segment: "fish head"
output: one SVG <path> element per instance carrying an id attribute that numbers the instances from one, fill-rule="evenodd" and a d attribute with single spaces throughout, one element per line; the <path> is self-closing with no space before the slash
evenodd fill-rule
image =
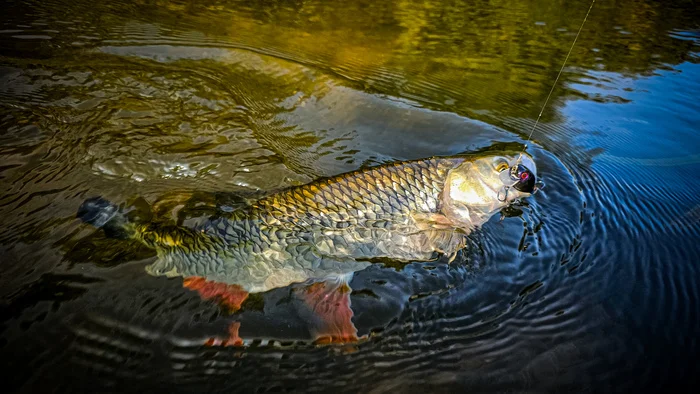
<path id="1" fill-rule="evenodd" d="M 539 187 L 535 162 L 529 155 L 524 153 L 512 156 L 502 155 L 491 155 L 465 161 L 449 172 L 442 196 L 443 213 L 456 223 L 463 224 L 467 223 L 471 226 L 481 225 L 485 222 L 495 213 L 517 200 L 531 196 Z"/>

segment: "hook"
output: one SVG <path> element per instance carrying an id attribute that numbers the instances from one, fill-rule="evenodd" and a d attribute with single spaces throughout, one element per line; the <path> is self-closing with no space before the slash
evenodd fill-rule
<path id="1" fill-rule="evenodd" d="M 505 202 L 507 199 L 508 189 L 509 191 L 510 186 L 504 186 L 503 190 L 498 192 L 497 197 L 500 202 Z M 502 200 L 501 198 L 501 194 L 503 191 L 503 195 L 504 193 Z"/>

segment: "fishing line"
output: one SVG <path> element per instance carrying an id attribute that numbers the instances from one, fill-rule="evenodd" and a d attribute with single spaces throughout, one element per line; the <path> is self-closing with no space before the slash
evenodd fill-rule
<path id="1" fill-rule="evenodd" d="M 569 50 L 562 65 L 556 78 L 548 94 L 534 125 L 533 126 L 526 141 L 525 145 L 519 155 L 518 162 L 522 157 L 522 155 L 527 147 L 543 113 L 544 110 L 563 71 L 571 53 L 576 43 L 583 28 L 592 9 L 595 2 L 595 0 L 592 0 L 588 10 L 581 24 Z"/>

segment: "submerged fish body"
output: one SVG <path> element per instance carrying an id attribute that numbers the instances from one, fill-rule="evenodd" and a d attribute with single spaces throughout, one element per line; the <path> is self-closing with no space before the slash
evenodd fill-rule
<path id="1" fill-rule="evenodd" d="M 438 231 L 445 234 L 441 237 L 428 229 L 420 228 L 413 214 L 437 212 L 440 204 L 439 197 L 449 170 L 459 164 L 460 159 L 435 159 L 423 161 L 393 164 L 333 177 L 283 191 L 254 202 L 251 206 L 228 217 L 215 218 L 183 234 L 179 243 L 168 248 L 159 248 L 159 260 L 149 268 L 150 273 L 187 276 L 198 275 L 215 281 L 240 284 L 249 292 L 258 292 L 304 280 L 345 274 L 364 269 L 373 258 L 388 258 L 407 261 L 429 259 L 436 250 L 454 249 L 459 238 L 453 229 Z M 171 237 L 174 232 L 166 231 L 160 239 Z"/>
<path id="2" fill-rule="evenodd" d="M 208 280 L 236 285 L 248 292 L 260 292 L 298 282 L 336 278 L 366 268 L 372 259 L 383 258 L 404 261 L 432 259 L 437 253 L 454 254 L 462 247 L 464 238 L 474 227 L 482 225 L 496 212 L 516 198 L 529 195 L 532 190 L 521 191 L 516 185 L 505 185 L 501 173 L 514 167 L 515 157 L 489 156 L 479 158 L 453 157 L 401 162 L 356 171 L 291 188 L 255 201 L 250 206 L 225 216 L 212 218 L 192 228 L 129 223 L 112 210 L 96 216 L 94 206 L 81 207 L 83 221 L 106 227 L 121 227 L 123 233 L 139 239 L 157 250 L 158 260 L 146 269 L 153 275 L 202 277 Z M 530 159 L 528 171 L 534 179 L 534 165 Z M 92 205 L 105 207 L 110 203 L 96 204 Z"/>

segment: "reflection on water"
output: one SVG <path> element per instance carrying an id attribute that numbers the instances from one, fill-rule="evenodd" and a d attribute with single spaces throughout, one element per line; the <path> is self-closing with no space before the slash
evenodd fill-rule
<path id="1" fill-rule="evenodd" d="M 352 282 L 353 323 L 368 340 L 351 347 L 315 347 L 308 343 L 310 326 L 286 287 L 252 297 L 235 316 L 183 289 L 181 279 L 151 278 L 142 270 L 155 256 L 137 243 L 111 240 L 75 219 L 76 209 L 85 198 L 97 195 L 122 203 L 143 196 L 153 207 L 154 219 L 174 222 L 237 206 L 246 198 L 331 175 L 383 162 L 521 145 L 539 111 L 589 3 L 532 1 L 325 2 L 321 1 L 177 1 L 72 2 L 54 1 L 5 1 L 0 31 L 0 216 L 2 368 L 11 370 L 10 388 L 45 391 L 108 390 L 235 391 L 305 389 L 436 391 L 626 391 L 697 379 L 698 276 L 699 105 L 695 98 L 700 90 L 700 15 L 694 1 L 627 1 L 597 2 L 529 147 L 547 186 L 521 210 L 490 222 L 472 238 L 456 264 L 383 262 L 356 274 Z M 246 348 L 202 347 L 201 339 L 222 334 L 235 318 Z"/>

